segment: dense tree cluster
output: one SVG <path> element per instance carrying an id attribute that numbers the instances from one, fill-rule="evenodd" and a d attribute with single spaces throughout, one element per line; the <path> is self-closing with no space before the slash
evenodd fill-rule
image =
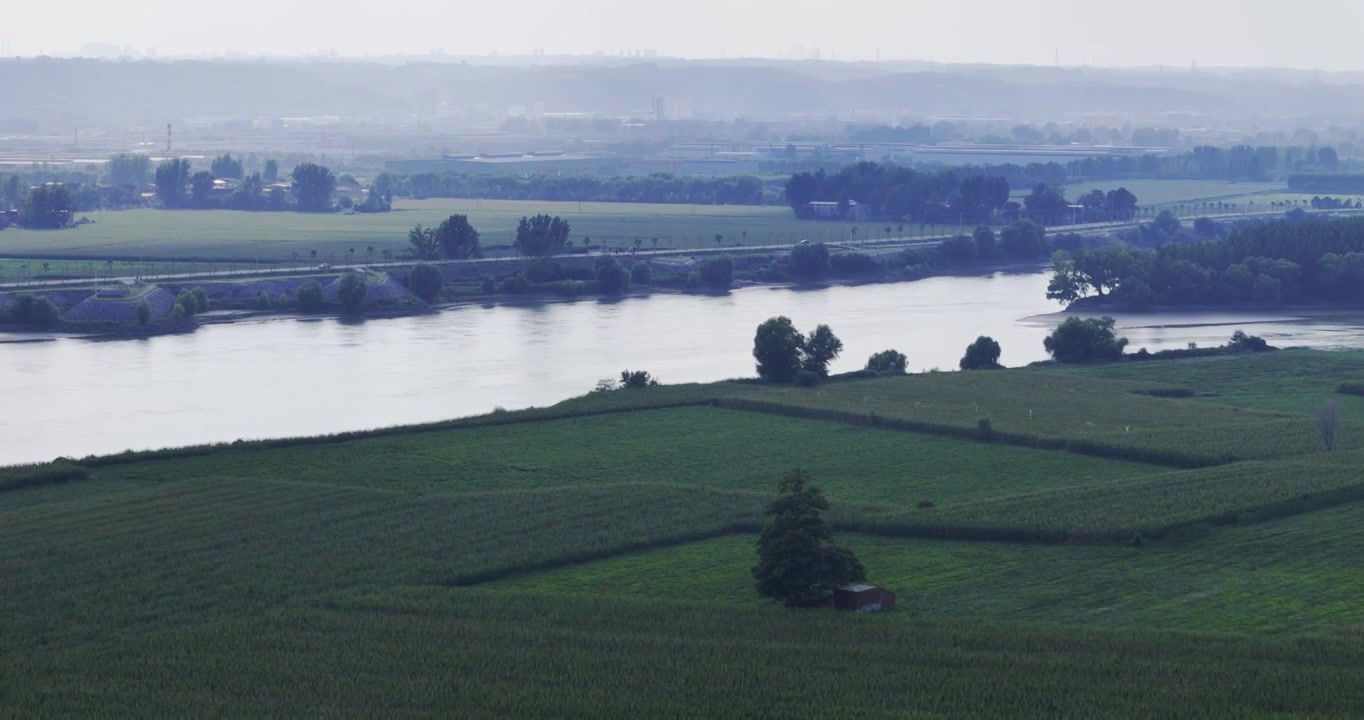
<path id="1" fill-rule="evenodd" d="M 1104 298 L 1129 307 L 1251 304 L 1264 307 L 1297 302 L 1364 303 L 1364 218 L 1282 221 L 1244 228 L 1221 240 L 1184 244 L 1167 244 L 1153 250 L 1115 246 L 1056 256 L 1047 296 L 1068 304 L 1087 297 Z"/>
<path id="2" fill-rule="evenodd" d="M 453 214 L 434 228 L 425 228 L 419 224 L 409 232 L 409 249 L 416 258 L 423 260 L 436 260 L 441 259 L 458 260 L 482 257 L 479 232 L 470 223 L 466 214 Z"/>
<path id="3" fill-rule="evenodd" d="M 816 218 L 810 202 L 832 202 L 838 204 L 838 214 L 847 219 L 853 219 L 852 203 L 857 203 L 870 219 L 927 223 L 986 222 L 1009 203 L 1009 184 L 1004 178 L 962 174 L 954 170 L 923 172 L 900 166 L 863 162 L 845 167 L 831 175 L 821 171 L 794 174 L 785 187 L 787 202 L 799 218 Z"/>

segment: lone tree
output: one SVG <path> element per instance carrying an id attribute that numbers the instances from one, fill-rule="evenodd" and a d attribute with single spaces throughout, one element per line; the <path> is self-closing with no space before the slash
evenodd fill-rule
<path id="1" fill-rule="evenodd" d="M 482 257 L 479 232 L 470 223 L 466 214 L 454 214 L 443 221 L 435 230 L 435 239 L 445 258 L 457 260 Z"/>
<path id="2" fill-rule="evenodd" d="M 514 242 L 514 248 L 523 255 L 535 258 L 549 258 L 560 252 L 566 246 L 571 228 L 569 223 L 557 216 L 551 217 L 545 213 L 531 217 L 524 217 L 519 221 Z"/>
<path id="3" fill-rule="evenodd" d="M 298 204 L 298 209 L 303 212 L 328 212 L 332 209 L 331 198 L 336 189 L 337 179 L 329 168 L 313 163 L 303 163 L 295 167 L 292 174 L 292 189 Z"/>
<path id="4" fill-rule="evenodd" d="M 840 339 L 835 336 L 828 325 L 821 324 L 806 338 L 804 344 L 805 354 L 802 364 L 802 370 L 816 374 L 821 378 L 827 378 L 829 364 L 840 355 L 843 345 Z"/>
<path id="5" fill-rule="evenodd" d="M 1065 364 L 1079 364 L 1120 360 L 1128 342 L 1126 338 L 1116 338 L 1114 331 L 1115 320 L 1110 317 L 1081 319 L 1072 316 L 1043 340 L 1045 349 L 1057 362 Z"/>
<path id="6" fill-rule="evenodd" d="M 999 358 L 1001 354 L 1001 347 L 993 338 L 986 336 L 981 336 L 967 348 L 964 355 L 959 364 L 961 370 L 978 370 L 1001 369 Z"/>
<path id="7" fill-rule="evenodd" d="M 869 357 L 865 369 L 876 373 L 895 374 L 904 374 L 907 366 L 907 356 L 891 348 L 877 353 Z"/>
<path id="8" fill-rule="evenodd" d="M 849 583 L 865 580 L 865 569 L 852 553 L 831 543 L 831 531 L 820 514 L 830 506 L 818 488 L 810 484 L 804 471 L 796 470 L 785 476 L 779 486 L 779 494 L 766 508 L 767 522 L 757 544 L 758 562 L 752 571 L 759 594 L 780 601 L 788 607 L 808 607 L 826 602 L 836 588 Z"/>

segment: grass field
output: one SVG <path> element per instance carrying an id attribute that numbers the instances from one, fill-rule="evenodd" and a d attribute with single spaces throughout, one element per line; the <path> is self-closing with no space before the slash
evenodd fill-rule
<path id="1" fill-rule="evenodd" d="M 1123 186 L 1137 196 L 1139 204 L 1143 206 L 1165 206 L 1198 201 L 1230 201 L 1235 197 L 1239 203 L 1252 198 L 1260 205 L 1259 199 L 1246 196 L 1286 190 L 1286 183 L 1233 182 L 1214 180 L 1167 180 L 1133 179 L 1128 180 L 1097 181 L 1073 184 L 1065 186 L 1066 196 L 1071 199 L 1076 199 L 1096 189 L 1107 192 Z M 1026 196 L 1030 189 L 1021 193 Z"/>
<path id="2" fill-rule="evenodd" d="M 8 714 L 53 716 L 347 715 L 811 717 L 920 716 L 1059 717 L 1347 717 L 1364 715 L 1364 573 L 1363 449 L 1323 454 L 1310 442 L 1310 402 L 1344 379 L 1363 379 L 1364 354 L 1295 352 L 1274 356 L 849 380 L 797 391 L 737 383 L 598 393 L 551 408 L 338 438 L 264 442 L 86 460 L 64 483 L 10 490 L 36 469 L 0 472 L 0 705 Z M 827 490 L 840 542 L 857 552 L 873 580 L 898 592 L 902 606 L 879 617 L 785 610 L 752 591 L 753 540 L 778 475 L 797 466 L 809 469 Z M 1269 459 L 1187 470 L 1115 459 L 1134 450 L 1160 460 L 1236 455 Z M 987 528 L 1019 542 L 971 542 L 953 529 Z M 1176 386 L 1197 388 L 1194 398 L 1159 398 L 1133 390 Z M 984 443 L 973 431 L 977 417 L 990 416 L 1001 436 Z M 1174 527 L 1132 546 L 1127 533 Z"/>
<path id="3" fill-rule="evenodd" d="M 1356 504 L 1268 524 L 1229 529 L 1176 545 L 1145 548 L 1004 545 L 999 544 L 901 540 L 848 534 L 839 538 L 869 569 L 869 581 L 891 588 L 907 588 L 896 600 L 914 611 L 895 614 L 908 622 L 916 617 L 1011 618 L 1050 623 L 1142 628 L 1156 627 L 1208 632 L 1272 634 L 1310 633 L 1322 635 L 1364 633 L 1364 607 L 1356 601 L 1364 590 L 1364 577 L 1352 559 L 1364 552 L 1364 505 Z M 765 602 L 752 591 L 751 569 L 756 561 L 754 535 L 735 535 L 503 580 L 489 586 L 501 589 L 592 596 L 667 599 L 725 606 L 763 606 Z"/>
<path id="4" fill-rule="evenodd" d="M 481 243 L 494 252 L 511 245 L 519 218 L 540 213 L 562 215 L 570 224 L 575 245 L 590 237 L 594 246 L 631 247 L 637 237 L 644 248 L 671 249 L 716 248 L 715 235 L 723 235 L 721 246 L 791 244 L 801 239 L 846 240 L 855 226 L 859 240 L 883 237 L 883 223 L 802 222 L 795 218 L 789 208 L 768 206 L 713 206 L 432 199 L 396 201 L 393 212 L 381 214 L 346 214 L 258 213 L 235 211 L 166 211 L 146 209 L 99 213 L 92 224 L 61 231 L 29 231 L 11 228 L 0 234 L 0 255 L 18 256 L 28 254 L 45 257 L 160 258 L 287 262 L 296 260 L 323 262 L 366 261 L 370 247 L 378 259 L 386 249 L 400 255 L 407 247 L 407 233 L 414 225 L 435 226 L 452 214 L 467 214 L 481 235 Z M 948 229 L 940 226 L 930 234 L 942 234 Z M 915 226 L 905 233 L 928 231 Z"/>

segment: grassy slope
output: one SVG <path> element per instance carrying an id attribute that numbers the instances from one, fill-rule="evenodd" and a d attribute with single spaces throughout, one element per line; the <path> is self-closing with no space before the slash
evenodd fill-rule
<path id="1" fill-rule="evenodd" d="M 837 540 L 854 552 L 869 570 L 869 580 L 900 592 L 900 600 L 912 612 L 896 614 L 907 620 L 919 617 L 967 617 L 1024 619 L 1052 623 L 1255 633 L 1359 633 L 1364 630 L 1364 608 L 1356 600 L 1364 591 L 1364 578 L 1354 559 L 1364 553 L 1364 505 L 1353 505 L 1261 525 L 1224 530 L 1184 543 L 1146 548 L 1002 545 L 998 544 L 899 540 L 847 534 Z M 504 580 L 494 586 L 501 589 L 597 596 L 671 599 L 722 605 L 765 605 L 753 591 L 749 571 L 755 561 L 753 536 L 731 536 L 694 544 L 648 552 Z"/>
<path id="2" fill-rule="evenodd" d="M 352 441 L 337 445 L 221 453 L 210 457 L 148 462 L 104 470 L 101 477 L 167 481 L 182 478 L 262 478 L 286 476 L 297 481 L 363 485 L 406 491 L 460 493 L 493 490 L 520 490 L 626 482 L 657 482 L 771 493 L 782 474 L 796 467 L 812 472 L 834 501 L 911 507 L 926 499 L 943 506 L 974 500 L 1160 473 L 1162 468 L 1005 446 L 968 444 L 946 438 L 699 407 L 600 416 L 503 427 L 469 429 Z"/>
<path id="3" fill-rule="evenodd" d="M 295 252 L 303 259 L 318 250 L 318 261 L 344 260 L 353 247 L 356 259 L 365 260 L 366 248 L 373 247 L 378 257 L 386 248 L 398 252 L 406 248 L 407 231 L 416 224 L 435 226 L 451 214 L 467 214 L 487 247 L 511 244 L 519 217 L 540 213 L 559 214 L 571 223 L 575 244 L 587 237 L 619 247 L 631 245 L 638 236 L 646 249 L 653 249 L 652 238 L 660 238 L 659 248 L 715 248 L 714 235 L 723 234 L 726 247 L 742 241 L 747 232 L 747 245 L 792 243 L 802 238 L 843 239 L 853 224 L 825 223 L 814 225 L 797 221 L 787 207 L 669 205 L 455 200 L 399 201 L 392 213 L 368 215 L 186 211 L 135 210 L 102 213 L 94 224 L 60 232 L 5 230 L 5 254 L 37 254 L 46 257 L 77 256 L 211 258 L 290 260 Z M 881 231 L 868 223 L 859 226 L 859 237 L 880 237 Z"/>

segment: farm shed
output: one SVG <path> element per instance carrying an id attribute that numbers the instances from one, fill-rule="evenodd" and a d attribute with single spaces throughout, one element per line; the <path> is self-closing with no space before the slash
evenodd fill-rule
<path id="1" fill-rule="evenodd" d="M 867 584 L 855 584 L 838 588 L 834 593 L 834 610 L 840 610 L 860 612 L 869 612 L 894 609 L 895 605 L 895 594 L 888 590 Z"/>

